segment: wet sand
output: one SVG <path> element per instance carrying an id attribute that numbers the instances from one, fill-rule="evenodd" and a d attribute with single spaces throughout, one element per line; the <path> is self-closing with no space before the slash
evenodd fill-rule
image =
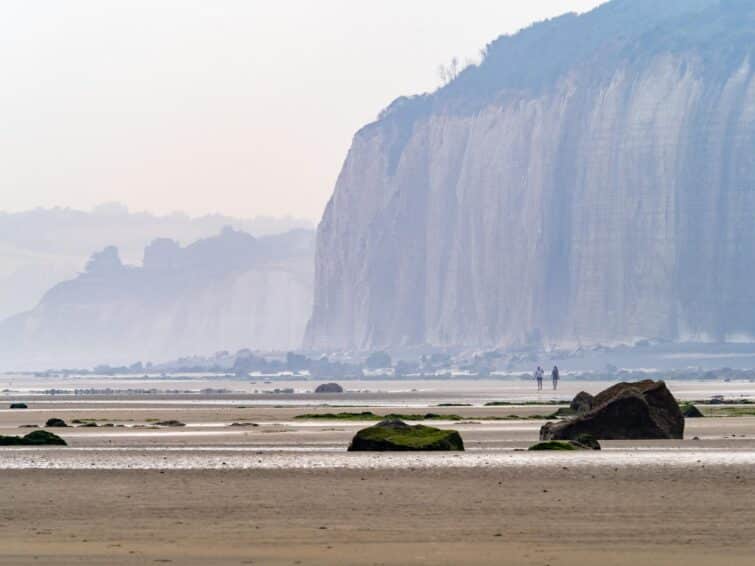
<path id="1" fill-rule="evenodd" d="M 751 564 L 755 546 L 751 531 L 755 516 L 755 483 L 752 466 L 596 468 L 589 473 L 566 466 L 533 471 L 527 468 L 390 470 L 116 471 L 66 471 L 32 470 L 2 472 L 0 544 L 4 564 L 136 564 L 173 562 L 179 564 L 554 564 Z"/>
<path id="2" fill-rule="evenodd" d="M 18 428 L 24 424 L 43 424 L 47 418 L 84 419 L 124 426 L 51 429 L 69 441 L 69 447 L 0 447 L 0 562 L 4 564 L 411 564 L 640 564 L 751 564 L 755 546 L 751 532 L 755 514 L 755 416 L 689 419 L 684 441 L 603 442 L 604 451 L 559 454 L 521 452 L 536 440 L 543 421 L 528 418 L 553 411 L 553 406 L 487 407 L 439 407 L 413 412 L 456 413 L 466 418 L 461 422 L 442 421 L 433 425 L 459 429 L 468 449 L 462 454 L 352 454 L 344 451 L 355 430 L 371 422 L 294 420 L 301 413 L 369 410 L 383 415 L 395 407 L 372 406 L 344 409 L 316 406 L 240 406 L 232 403 L 145 403 L 137 399 L 65 399 L 30 400 L 28 410 L 0 409 L 0 434 L 23 434 L 33 429 Z M 153 419 L 178 419 L 188 426 L 175 428 L 154 428 Z M 521 420 L 485 420 L 514 414 Z M 255 423 L 259 426 L 231 427 L 232 422 Z"/>

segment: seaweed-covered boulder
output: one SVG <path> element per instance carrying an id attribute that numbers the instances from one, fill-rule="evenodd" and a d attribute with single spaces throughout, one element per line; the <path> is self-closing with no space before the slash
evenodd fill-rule
<path id="1" fill-rule="evenodd" d="M 22 437 L 16 436 L 0 436 L 0 445 L 5 446 L 22 445 L 20 446 L 37 445 L 67 445 L 66 441 L 60 437 L 52 433 L 42 430 L 36 430 Z"/>
<path id="2" fill-rule="evenodd" d="M 446 430 L 420 425 L 411 426 L 398 419 L 386 419 L 373 426 L 358 431 L 354 437 L 348 449 L 350 451 L 464 451 L 463 439 L 456 430 Z"/>
<path id="3" fill-rule="evenodd" d="M 540 440 L 576 440 L 581 434 L 588 434 L 597 439 L 683 439 L 684 419 L 676 400 L 662 381 L 645 380 L 633 383 L 619 383 L 605 390 L 594 397 L 591 410 L 575 418 L 555 423 L 551 422 L 545 424 L 540 431 Z"/>
<path id="4" fill-rule="evenodd" d="M 66 427 L 68 426 L 64 420 L 59 418 L 51 418 L 46 421 L 45 426 L 46 427 Z"/>
<path id="5" fill-rule="evenodd" d="M 680 407 L 682 414 L 685 418 L 701 418 L 704 416 L 700 410 L 692 403 L 683 403 Z"/>
<path id="6" fill-rule="evenodd" d="M 315 389 L 315 393 L 321 394 L 328 393 L 343 393 L 343 387 L 336 383 L 326 383 L 320 385 Z"/>
<path id="7" fill-rule="evenodd" d="M 28 407 L 26 403 L 20 402 L 15 402 L 10 404 L 10 409 L 27 409 Z"/>
<path id="8" fill-rule="evenodd" d="M 591 410 L 594 401 L 594 397 L 588 393 L 583 391 L 576 395 L 570 404 L 570 409 L 579 414 L 583 414 Z"/>
<path id="9" fill-rule="evenodd" d="M 548 440 L 539 442 L 534 445 L 527 449 L 531 451 L 566 450 L 600 450 L 601 446 L 595 438 L 588 434 L 582 434 L 575 440 Z"/>

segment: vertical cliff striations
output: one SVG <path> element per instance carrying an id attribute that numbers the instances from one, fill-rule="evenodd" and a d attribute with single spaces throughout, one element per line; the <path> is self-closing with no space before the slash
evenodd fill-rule
<path id="1" fill-rule="evenodd" d="M 417 344 L 491 346 L 531 344 L 560 345 L 624 342 L 646 337 L 676 340 L 752 340 L 755 332 L 755 3 L 741 0 L 616 0 L 582 16 L 566 15 L 489 44 L 485 59 L 433 94 L 397 99 L 377 121 L 358 131 L 317 232 L 314 309 L 306 334 L 306 346 L 362 349 Z"/>

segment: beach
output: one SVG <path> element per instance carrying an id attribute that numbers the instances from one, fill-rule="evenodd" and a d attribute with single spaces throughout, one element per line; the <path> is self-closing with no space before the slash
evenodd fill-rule
<path id="1" fill-rule="evenodd" d="M 0 435 L 23 434 L 50 418 L 97 423 L 97 427 L 48 428 L 67 440 L 67 447 L 0 447 L 0 562 L 10 564 L 501 564 L 566 565 L 573 564 L 750 564 L 755 550 L 751 530 L 755 514 L 755 416 L 713 416 L 687 420 L 684 440 L 603 442 L 603 450 L 568 453 L 534 453 L 524 450 L 537 440 L 542 415 L 554 412 L 556 398 L 485 407 L 486 399 L 500 399 L 502 391 L 490 391 L 471 406 L 436 406 L 440 390 L 424 397 L 418 392 L 384 391 L 376 402 L 376 393 L 347 393 L 337 401 L 296 394 L 285 399 L 252 396 L 162 395 L 152 398 L 121 396 L 50 396 L 27 394 L 28 410 L 0 409 Z M 375 421 L 295 418 L 305 414 L 344 412 L 441 414 L 428 425 L 459 430 L 465 441 L 464 453 L 347 453 L 346 448 L 355 431 Z M 750 394 L 754 384 L 729 384 L 709 388 L 730 396 Z M 177 420 L 186 426 L 157 426 L 158 421 Z M 705 405 L 702 410 L 710 414 L 722 408 Z"/>

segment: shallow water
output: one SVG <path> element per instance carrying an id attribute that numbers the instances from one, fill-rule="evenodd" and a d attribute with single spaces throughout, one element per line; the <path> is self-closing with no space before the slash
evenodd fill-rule
<path id="1" fill-rule="evenodd" d="M 209 447 L 188 449 L 172 447 L 134 448 L 38 448 L 16 447 L 4 449 L 0 452 L 0 469 L 67 469 L 74 470 L 93 469 L 114 470 L 135 469 L 186 470 L 259 469 L 369 469 L 495 468 L 559 466 L 587 468 L 600 467 L 682 467 L 755 465 L 755 450 L 648 449 L 636 450 L 617 449 L 613 450 L 551 453 L 506 450 L 496 451 L 471 451 L 459 453 L 347 453 L 342 447 L 322 446 L 316 449 L 288 446 L 270 446 L 268 447 Z"/>
<path id="2" fill-rule="evenodd" d="M 568 402 L 577 393 L 582 390 L 595 394 L 616 382 L 573 380 L 567 375 L 561 381 L 558 392 L 547 388 L 541 392 L 536 391 L 533 381 L 510 377 L 494 379 L 369 380 L 341 381 L 347 392 L 339 395 L 317 395 L 311 392 L 320 381 L 276 381 L 271 384 L 254 383 L 243 379 L 221 379 L 206 377 L 174 377 L 170 379 L 153 379 L 100 376 L 45 378 L 6 375 L 0 378 L 0 386 L 8 390 L 0 395 L 0 399 L 26 397 L 35 404 L 84 405 L 118 404 L 127 407 L 138 405 L 187 406 L 301 406 L 327 404 L 348 407 L 368 405 L 386 407 L 430 407 L 444 402 L 467 403 L 478 406 L 490 401 L 502 400 L 512 402 Z M 671 380 L 666 383 L 678 399 L 707 399 L 714 395 L 722 395 L 732 399 L 744 398 L 755 399 L 755 383 L 748 381 L 730 381 Z M 89 395 L 60 395 L 40 397 L 39 392 L 46 389 L 81 389 L 90 388 L 135 389 L 157 389 L 155 394 L 138 394 L 123 392 L 105 401 Z M 157 398 L 169 389 L 193 391 L 194 394 L 172 395 L 168 398 Z M 226 389 L 234 393 L 225 394 L 199 394 L 205 388 Z M 271 393 L 275 389 L 293 388 L 296 394 Z"/>

